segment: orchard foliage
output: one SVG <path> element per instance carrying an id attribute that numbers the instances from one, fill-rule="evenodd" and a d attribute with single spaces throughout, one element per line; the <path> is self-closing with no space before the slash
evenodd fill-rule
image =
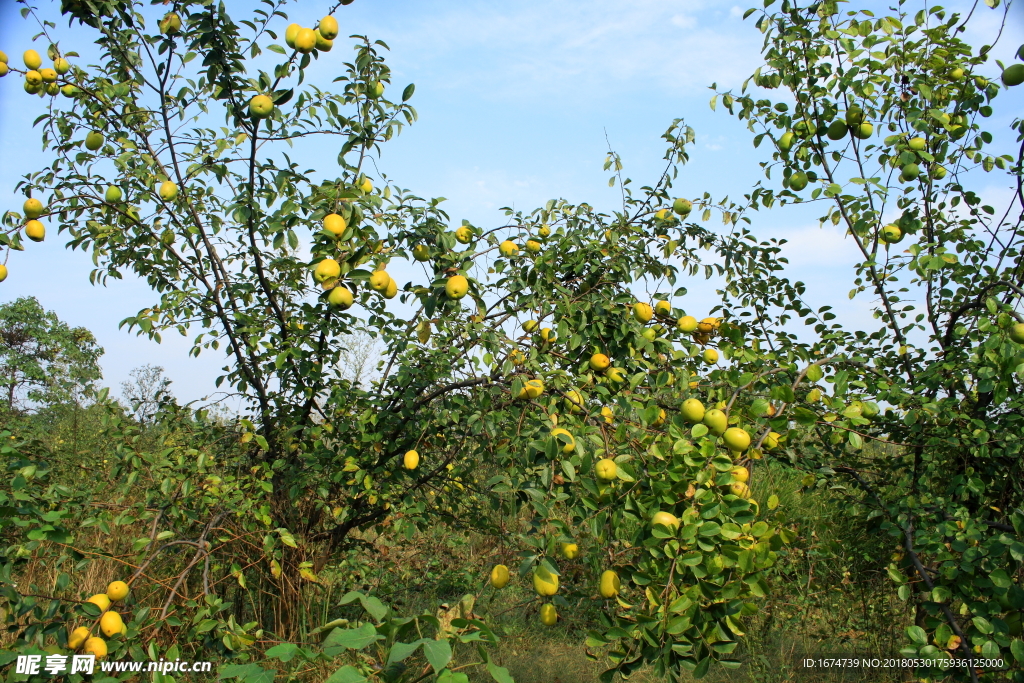
<path id="1" fill-rule="evenodd" d="M 1020 345 L 1009 338 L 1018 300 L 1019 219 L 989 210 L 963 184 L 971 164 L 1020 178 L 1020 158 L 983 151 L 995 139 L 979 123 L 1002 90 L 975 74 L 987 58 L 956 38 L 956 21 L 937 11 L 875 19 L 822 4 L 759 15 L 767 64 L 752 80 L 765 89 L 789 88 L 787 103 L 722 92 L 715 97 L 776 148 L 763 182 L 739 204 L 673 185 L 696 134 L 680 119 L 665 133 L 667 171 L 652 185 L 634 189 L 614 151 L 605 164 L 622 191 L 622 207 L 609 213 L 559 199 L 491 228 L 453 223 L 438 199 L 426 200 L 369 171 L 385 143 L 414 121 L 413 88 L 393 85 L 381 41 L 352 36 L 353 57 L 345 62 L 326 17 L 314 48 L 299 29 L 288 35 L 282 4 L 265 1 L 253 20 L 235 20 L 216 2 L 179 2 L 162 19 L 137 2 L 72 3 L 64 8 L 91 29 L 103 60 L 89 67 L 65 56 L 47 24 L 48 57 L 72 61 L 38 122 L 53 162 L 18 185 L 30 203 L 5 215 L 4 246 L 25 248 L 18 231 L 31 220 L 47 221 L 95 259 L 94 282 L 133 273 L 149 281 L 157 299 L 124 323 L 157 340 L 169 330 L 193 336 L 193 353 L 225 351 L 228 365 L 217 383 L 245 398 L 247 413 L 233 428 L 170 412 L 155 440 L 111 412 L 112 481 L 127 483 L 112 503 L 80 515 L 103 490 L 47 485 L 33 444 L 7 443 L 14 478 L 4 495 L 18 502 L 3 571 L 10 577 L 34 554 L 60 565 L 112 552 L 116 537 L 138 533 L 132 548 L 118 548 L 139 606 L 124 636 L 111 639 L 111 657 L 218 656 L 229 662 L 220 676 L 265 681 L 257 640 L 286 640 L 263 654 L 281 663 L 349 657 L 337 680 L 462 680 L 450 666 L 457 642 L 472 643 L 495 681 L 510 680 L 482 646 L 498 642 L 483 613 L 399 619 L 372 596 L 348 594 L 366 610 L 359 623 L 324 622 L 310 593 L 371 531 L 403 538 L 441 524 L 477 527 L 503 540 L 495 564 L 512 565 L 513 579 L 537 586 L 546 625 L 581 599 L 599 601 L 605 611 L 587 646 L 613 662 L 604 679 L 649 665 L 668 679 L 740 665 L 738 647 L 779 554 L 797 533 L 774 497 L 757 504 L 758 461 L 768 457 L 808 473 L 808 485 L 849 486 L 864 514 L 878 519 L 904 553 L 890 570 L 902 596 L 921 605 L 909 642 L 924 655 L 947 651 L 1024 658 L 1008 612 L 1022 608 L 1019 425 Z M 804 285 L 786 278 L 781 241 L 757 237 L 752 211 L 801 201 L 831 202 L 825 219 L 844 224 L 862 252 L 851 297 L 869 289 L 879 302 L 877 332 L 850 331 L 804 303 Z M 18 648 L 67 647 L 65 622 L 96 617 L 65 580 L 43 607 L 37 590 L 4 594 L 19 622 Z M 386 348 L 377 375 L 367 387 L 345 380 L 338 361 L 354 333 L 369 333 Z M 338 150 L 335 169 L 310 169 L 291 148 L 308 137 Z M 691 277 L 720 278 L 720 302 L 681 304 Z M 864 461 L 861 447 L 871 438 L 896 443 L 905 455 L 890 462 Z M 326 60 L 338 66 L 333 91 L 307 84 L 312 64 Z M 89 550 L 73 542 L 91 527 L 107 534 Z M 418 651 L 428 660 L 425 671 L 398 666 Z M 795 320 L 808 322 L 814 339 L 793 333 Z M 190 554 L 183 564 L 168 561 L 177 545 Z M 327 632 L 320 649 L 296 644 Z M 704 225 L 714 214 L 723 219 L 721 232 Z M 276 600 L 247 601 L 247 590 Z M 905 254 L 892 245 L 910 236 Z"/>

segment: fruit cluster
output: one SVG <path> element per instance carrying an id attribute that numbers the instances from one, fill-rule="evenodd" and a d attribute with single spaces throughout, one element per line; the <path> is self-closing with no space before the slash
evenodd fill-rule
<path id="1" fill-rule="evenodd" d="M 101 593 L 91 596 L 86 602 L 96 605 L 100 610 L 100 617 L 89 626 L 82 626 L 69 630 L 67 644 L 70 649 L 101 658 L 105 657 L 108 652 L 107 642 L 98 635 L 93 635 L 93 631 L 98 628 L 101 633 L 108 638 L 118 635 L 123 636 L 127 634 L 127 626 L 118 612 L 112 609 L 112 604 L 124 601 L 129 593 L 129 587 L 125 582 L 117 580 L 110 583 L 105 593 Z"/>

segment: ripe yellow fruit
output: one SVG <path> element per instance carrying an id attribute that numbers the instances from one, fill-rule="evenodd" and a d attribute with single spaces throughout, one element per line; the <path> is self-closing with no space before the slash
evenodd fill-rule
<path id="1" fill-rule="evenodd" d="M 302 27 L 296 23 L 292 23 L 286 28 L 285 35 L 285 41 L 288 46 L 295 49 L 295 39 Z"/>
<path id="2" fill-rule="evenodd" d="M 608 599 L 615 597 L 620 592 L 621 584 L 618 574 L 613 570 L 605 570 L 600 577 L 599 590 L 602 597 Z"/>
<path id="3" fill-rule="evenodd" d="M 679 518 L 671 513 L 664 511 L 659 511 L 652 516 L 652 525 L 662 525 L 674 531 L 678 529 L 680 522 Z"/>
<path id="4" fill-rule="evenodd" d="M 25 225 L 25 233 L 28 238 L 36 242 L 42 242 L 45 237 L 45 227 L 39 220 L 28 220 Z"/>
<path id="5" fill-rule="evenodd" d="M 637 302 L 633 308 L 633 316 L 638 322 L 646 324 L 653 318 L 653 310 L 650 305 L 642 302 Z"/>
<path id="6" fill-rule="evenodd" d="M 589 364 L 592 369 L 599 372 L 606 370 L 610 365 L 610 359 L 605 354 L 599 353 L 594 353 L 590 359 Z"/>
<path id="7" fill-rule="evenodd" d="M 1016 323 L 1009 329 L 1009 336 L 1012 341 L 1019 344 L 1024 344 L 1024 323 Z"/>
<path id="8" fill-rule="evenodd" d="M 109 598 L 106 594 L 97 594 L 92 596 L 86 601 L 96 605 L 103 611 L 109 609 L 111 602 Z"/>
<path id="9" fill-rule="evenodd" d="M 129 593 L 129 586 L 124 581 L 114 581 L 108 584 L 106 594 L 112 602 L 118 602 L 124 599 Z"/>
<path id="10" fill-rule="evenodd" d="M 540 609 L 540 618 L 543 625 L 552 626 L 556 624 L 558 619 L 557 612 L 555 606 L 550 603 L 543 604 Z"/>
<path id="11" fill-rule="evenodd" d="M 385 291 L 391 278 L 385 270 L 377 270 L 370 275 L 369 282 L 370 288 L 377 292 L 381 292 Z"/>
<path id="12" fill-rule="evenodd" d="M 601 414 L 606 423 L 612 424 L 614 419 L 614 414 L 611 408 L 605 406 L 601 408 Z"/>
<path id="13" fill-rule="evenodd" d="M 723 435 L 723 439 L 726 445 L 733 451 L 744 451 L 750 446 L 751 438 L 747 431 L 738 427 L 731 427 L 726 430 Z"/>
<path id="14" fill-rule="evenodd" d="M 107 610 L 100 619 L 100 629 L 106 637 L 111 637 L 121 632 L 122 626 L 124 626 L 123 621 L 119 613 Z"/>
<path id="15" fill-rule="evenodd" d="M 611 381 L 617 383 L 621 383 L 625 382 L 626 378 L 624 372 L 621 368 L 611 367 L 606 372 L 606 377 Z"/>
<path id="16" fill-rule="evenodd" d="M 563 454 L 568 454 L 574 451 L 575 447 L 575 440 L 571 433 L 563 428 L 557 428 L 550 431 L 551 436 L 557 439 L 558 435 L 565 435 L 568 439 L 568 443 L 563 444 L 561 449 Z"/>
<path id="17" fill-rule="evenodd" d="M 718 409 L 712 409 L 705 412 L 702 422 L 711 432 L 717 436 L 723 435 L 728 428 L 728 419 L 725 413 Z"/>
<path id="18" fill-rule="evenodd" d="M 525 246 L 527 251 L 533 254 L 539 253 L 541 250 L 541 245 L 539 241 L 533 240 L 527 240 Z"/>
<path id="19" fill-rule="evenodd" d="M 323 52 L 329 52 L 333 46 L 333 41 L 324 36 L 318 28 L 315 32 L 316 39 L 315 46 L 316 49 Z"/>
<path id="20" fill-rule="evenodd" d="M 78 650 L 86 641 L 90 636 L 90 629 L 86 627 L 82 626 L 71 631 L 68 637 L 68 647 L 72 650 Z"/>
<path id="21" fill-rule="evenodd" d="M 773 450 L 778 447 L 781 435 L 776 432 L 770 431 L 766 436 L 762 443 L 763 446 L 768 450 Z"/>
<path id="22" fill-rule="evenodd" d="M 579 392 L 574 390 L 570 390 L 565 393 L 565 398 L 571 413 L 578 413 L 582 411 L 585 404 L 583 395 Z"/>
<path id="23" fill-rule="evenodd" d="M 62 75 L 66 74 L 70 69 L 70 64 L 64 57 L 59 57 L 54 60 L 54 69 L 57 74 Z"/>
<path id="24" fill-rule="evenodd" d="M 888 244 L 894 244 L 900 242 L 903 238 L 903 234 L 900 228 L 895 225 L 888 225 L 883 228 L 880 236 L 882 241 Z"/>
<path id="25" fill-rule="evenodd" d="M 372 99 L 378 98 L 383 94 L 385 87 L 383 83 L 379 81 L 372 81 L 367 83 L 365 92 L 368 97 Z"/>
<path id="26" fill-rule="evenodd" d="M 611 458 L 603 458 L 597 462 L 595 469 L 598 478 L 605 481 L 612 481 L 616 479 L 618 470 L 616 462 Z"/>
<path id="27" fill-rule="evenodd" d="M 719 354 L 717 350 L 708 348 L 704 350 L 702 354 L 702 358 L 705 363 L 710 365 L 717 364 L 719 358 Z"/>
<path id="28" fill-rule="evenodd" d="M 542 328 L 540 332 L 540 336 L 543 342 L 553 342 L 557 340 L 557 334 L 550 328 Z"/>
<path id="29" fill-rule="evenodd" d="M 656 220 L 663 221 L 669 218 L 669 209 L 663 208 L 656 211 L 654 215 Z"/>
<path id="30" fill-rule="evenodd" d="M 543 394 L 544 389 L 542 380 L 532 379 L 526 381 L 518 396 L 519 399 L 534 399 Z"/>
<path id="31" fill-rule="evenodd" d="M 508 584 L 510 577 L 508 567 L 502 564 L 498 564 L 493 567 L 490 576 L 490 582 L 493 588 L 500 590 Z"/>
<path id="32" fill-rule="evenodd" d="M 806 399 L 808 403 L 814 403 L 818 402 L 821 398 L 821 390 L 815 387 L 808 392 Z"/>
<path id="33" fill-rule="evenodd" d="M 455 234 L 456 240 L 461 243 L 466 244 L 472 241 L 473 233 L 470 227 L 464 225 L 455 230 Z"/>
<path id="34" fill-rule="evenodd" d="M 423 244 L 414 246 L 412 252 L 413 258 L 417 261 L 424 262 L 430 260 L 430 250 L 428 246 Z"/>
<path id="35" fill-rule="evenodd" d="M 30 70 L 36 70 L 41 66 L 42 60 L 38 52 L 30 49 L 24 52 L 23 59 L 25 66 Z"/>
<path id="36" fill-rule="evenodd" d="M 506 258 L 510 258 L 518 254 L 519 248 L 515 243 L 509 240 L 504 240 L 499 246 L 499 253 Z"/>
<path id="37" fill-rule="evenodd" d="M 179 15 L 174 12 L 169 12 L 157 23 L 161 34 L 168 35 L 175 35 L 179 33 L 181 28 L 182 23 Z"/>
<path id="38" fill-rule="evenodd" d="M 579 553 L 578 545 L 575 543 L 562 543 L 560 548 L 562 556 L 567 559 L 573 559 L 577 557 Z"/>
<path id="39" fill-rule="evenodd" d="M 40 86 L 43 80 L 41 73 L 35 70 L 28 70 L 25 75 L 25 79 L 26 85 L 36 86 Z"/>
<path id="40" fill-rule="evenodd" d="M 750 491 L 749 486 L 745 483 L 735 482 L 729 485 L 730 493 L 744 499 L 750 495 Z"/>
<path id="41" fill-rule="evenodd" d="M 296 34 L 294 40 L 294 49 L 303 54 L 308 54 L 314 50 L 316 46 L 316 32 L 310 28 L 300 28 Z"/>
<path id="42" fill-rule="evenodd" d="M 509 354 L 508 359 L 515 365 L 520 365 L 525 362 L 525 357 L 523 353 L 517 349 L 513 349 Z"/>
<path id="43" fill-rule="evenodd" d="M 52 83 L 56 82 L 58 76 L 56 70 L 49 68 L 38 71 L 44 83 Z"/>
<path id="44" fill-rule="evenodd" d="M 707 317 L 698 323 L 698 331 L 704 334 L 708 334 L 712 333 L 720 328 L 720 319 L 715 317 Z"/>
<path id="45" fill-rule="evenodd" d="M 538 327 L 539 323 L 534 320 L 528 320 L 523 323 L 522 327 L 525 332 L 530 333 L 534 332 Z"/>
<path id="46" fill-rule="evenodd" d="M 97 150 L 104 144 L 104 137 L 99 131 L 92 131 L 86 136 L 85 145 L 86 149 L 93 151 Z"/>
<path id="47" fill-rule="evenodd" d="M 659 409 L 659 415 L 651 424 L 652 427 L 659 427 L 664 424 L 667 417 L 667 415 L 664 409 Z"/>
<path id="48" fill-rule="evenodd" d="M 332 213 L 325 216 L 323 220 L 323 229 L 338 237 L 343 234 L 347 227 L 347 222 L 340 214 Z"/>
<path id="49" fill-rule="evenodd" d="M 384 299 L 392 299 L 397 295 L 398 291 L 397 283 L 393 279 L 389 277 L 389 282 L 386 288 L 383 293 Z"/>
<path id="50" fill-rule="evenodd" d="M 687 315 L 680 318 L 677 322 L 678 329 L 684 333 L 691 333 L 697 329 L 698 325 L 698 321 L 692 316 Z"/>
<path id="51" fill-rule="evenodd" d="M 704 418 L 705 414 L 705 408 L 702 402 L 697 399 L 691 398 L 684 401 L 680 409 L 680 413 L 684 420 L 689 423 L 694 424 L 701 422 Z"/>
<path id="52" fill-rule="evenodd" d="M 319 23 L 319 30 L 323 37 L 332 41 L 339 35 L 339 26 L 337 20 L 332 16 L 329 15 L 322 18 Z"/>
<path id="53" fill-rule="evenodd" d="M 178 195 L 178 187 L 173 181 L 164 181 L 159 188 L 159 194 L 162 199 L 167 202 L 174 201 Z"/>
<path id="54" fill-rule="evenodd" d="M 9 72 L 9 65 L 5 62 L 0 62 L 0 78 L 6 76 Z"/>
<path id="55" fill-rule="evenodd" d="M 314 269 L 314 278 L 317 282 L 321 283 L 337 279 L 341 274 L 341 268 L 339 263 L 335 259 L 327 258 L 319 262 Z"/>
<path id="56" fill-rule="evenodd" d="M 738 466 L 731 469 L 730 472 L 734 482 L 746 483 L 749 479 L 749 470 L 744 467 Z"/>
<path id="57" fill-rule="evenodd" d="M 31 219 L 35 219 L 42 215 L 44 208 L 43 204 L 38 199 L 30 198 L 23 203 L 23 211 L 26 218 Z"/>
<path id="58" fill-rule="evenodd" d="M 108 652 L 107 644 L 101 637 L 90 637 L 85 642 L 82 650 L 84 654 L 93 655 L 98 659 L 100 659 L 106 656 Z"/>
<path id="59" fill-rule="evenodd" d="M 445 289 L 446 293 L 449 298 L 457 300 L 465 297 L 469 289 L 469 284 L 467 278 L 461 275 L 454 275 L 446 281 Z"/>
<path id="60" fill-rule="evenodd" d="M 260 119 L 268 117 L 272 114 L 274 106 L 273 100 L 269 96 L 261 94 L 255 96 L 250 100 L 249 109 L 250 116 L 254 118 Z"/>
<path id="61" fill-rule="evenodd" d="M 328 296 L 328 300 L 329 304 L 341 310 L 345 310 L 351 307 L 354 302 L 354 298 L 352 292 L 345 287 L 340 285 L 332 288 Z"/>
<path id="62" fill-rule="evenodd" d="M 536 592 L 541 596 L 545 597 L 554 595 L 558 591 L 559 581 L 558 576 L 552 573 L 542 565 L 538 565 L 534 570 L 533 575 L 533 584 Z"/>
<path id="63" fill-rule="evenodd" d="M 8 62 L 8 57 L 4 51 L 0 50 L 0 63 L 7 64 Z"/>
<path id="64" fill-rule="evenodd" d="M 659 300 L 655 305 L 654 309 L 656 315 L 663 316 L 667 316 L 671 315 L 672 306 L 671 306 L 670 302 L 663 300 Z"/>
<path id="65" fill-rule="evenodd" d="M 8 270 L 6 266 L 0 263 L 0 282 L 2 282 L 6 279 L 8 274 Z"/>
<path id="66" fill-rule="evenodd" d="M 419 461 L 419 453 L 415 450 L 410 450 L 405 453 L 403 460 L 403 465 L 406 470 L 414 470 L 418 467 Z"/>
<path id="67" fill-rule="evenodd" d="M 550 228 L 547 224 L 543 224 L 538 230 L 538 235 L 541 239 L 545 239 L 550 236 L 551 232 Z"/>

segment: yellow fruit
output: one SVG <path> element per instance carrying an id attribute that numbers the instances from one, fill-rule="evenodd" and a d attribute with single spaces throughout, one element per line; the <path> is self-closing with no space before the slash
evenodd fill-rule
<path id="1" fill-rule="evenodd" d="M 381 292 L 385 291 L 391 278 L 385 270 L 377 270 L 370 275 L 369 282 L 370 288 L 377 292 Z"/>
<path id="2" fill-rule="evenodd" d="M 99 637 L 90 637 L 85 642 L 83 648 L 83 654 L 89 654 L 94 655 L 98 660 L 104 657 L 108 654 L 108 649 L 105 641 Z"/>
<path id="3" fill-rule="evenodd" d="M 656 211 L 654 215 L 655 215 L 655 219 L 662 221 L 667 219 L 669 216 L 669 209 L 663 208 Z"/>
<path id="4" fill-rule="evenodd" d="M 750 446 L 751 438 L 748 432 L 742 428 L 732 427 L 726 430 L 723 435 L 723 439 L 726 445 L 733 451 L 744 451 Z"/>
<path id="5" fill-rule="evenodd" d="M 705 408 L 702 402 L 697 399 L 691 398 L 684 401 L 680 409 L 680 413 L 684 420 L 689 423 L 694 424 L 701 422 L 704 418 L 705 414 Z"/>
<path id="6" fill-rule="evenodd" d="M 557 334 L 550 328 L 542 328 L 540 332 L 540 336 L 543 342 L 553 342 L 557 340 Z"/>
<path id="7" fill-rule="evenodd" d="M 50 83 L 45 85 L 45 91 L 47 95 L 52 96 L 56 96 L 60 91 L 60 87 L 55 83 Z"/>
<path id="8" fill-rule="evenodd" d="M 677 322 L 677 326 L 679 330 L 685 333 L 691 333 L 697 329 L 698 325 L 698 321 L 692 316 L 687 315 L 680 318 Z"/>
<path id="9" fill-rule="evenodd" d="M 158 27 L 161 33 L 165 35 L 175 35 L 180 32 L 182 23 L 179 15 L 173 12 L 169 12 L 158 23 Z"/>
<path id="10" fill-rule="evenodd" d="M 445 287 L 446 294 L 449 298 L 457 300 L 463 298 L 468 293 L 469 287 L 468 279 L 461 275 L 455 275 L 447 279 Z"/>
<path id="11" fill-rule="evenodd" d="M 4 62 L 0 62 L 0 77 L 6 76 L 9 72 L 9 66 Z"/>
<path id="12" fill-rule="evenodd" d="M 110 606 L 111 602 L 109 598 L 106 594 L 97 594 L 90 597 L 87 601 L 96 605 L 103 611 L 107 610 Z"/>
<path id="13" fill-rule="evenodd" d="M 686 216 L 692 211 L 692 202 L 687 199 L 680 198 L 675 200 L 673 204 L 673 211 L 681 216 Z"/>
<path id="14" fill-rule="evenodd" d="M 26 218 L 31 219 L 35 219 L 42 215 L 44 207 L 38 199 L 30 198 L 23 203 L 23 212 Z"/>
<path id="15" fill-rule="evenodd" d="M 500 589 L 507 585 L 510 577 L 508 567 L 502 564 L 498 564 L 493 567 L 490 576 L 490 582 L 493 588 Z"/>
<path id="16" fill-rule="evenodd" d="M 541 245 L 539 241 L 533 240 L 528 240 L 525 245 L 527 251 L 533 254 L 539 253 L 541 250 Z"/>
<path id="17" fill-rule="evenodd" d="M 106 190 L 104 198 L 106 202 L 112 204 L 120 202 L 123 196 L 121 189 L 117 186 L 111 186 Z"/>
<path id="18" fill-rule="evenodd" d="M 40 242 L 44 240 L 45 236 L 45 227 L 39 220 L 29 220 L 25 225 L 25 233 L 28 238 L 36 242 Z"/>
<path id="19" fill-rule="evenodd" d="M 121 632 L 123 621 L 119 613 L 112 611 L 106 611 L 100 619 L 100 628 L 104 635 L 111 637 Z"/>
<path id="20" fill-rule="evenodd" d="M 293 49 L 295 48 L 295 39 L 302 27 L 296 23 L 292 23 L 286 28 L 285 37 L 286 44 Z"/>
<path id="21" fill-rule="evenodd" d="M 114 581 L 108 584 L 106 594 L 112 602 L 118 602 L 124 599 L 129 593 L 129 587 L 124 581 Z"/>
<path id="22" fill-rule="evenodd" d="M 86 149 L 93 151 L 97 150 L 104 144 L 104 137 L 99 131 L 92 131 L 86 136 L 85 145 Z"/>
<path id="23" fill-rule="evenodd" d="M 614 419 L 614 414 L 611 408 L 606 406 L 601 408 L 601 414 L 606 423 L 612 424 Z"/>
<path id="24" fill-rule="evenodd" d="M 72 650 L 78 650 L 86 641 L 90 636 L 90 629 L 86 627 L 82 626 L 71 631 L 68 637 L 68 647 Z"/>
<path id="25" fill-rule="evenodd" d="M 30 70 L 36 70 L 41 66 L 42 62 L 40 55 L 34 50 L 31 49 L 24 52 L 23 59 L 25 66 Z"/>
<path id="26" fill-rule="evenodd" d="M 545 239 L 550 236 L 551 232 L 550 227 L 544 223 L 538 230 L 538 235 L 541 239 Z"/>
<path id="27" fill-rule="evenodd" d="M 295 50 L 303 54 L 307 54 L 313 51 L 316 46 L 316 32 L 310 28 L 300 28 L 295 36 L 294 43 Z"/>
<path id="28" fill-rule="evenodd" d="M 341 310 L 345 310 L 349 308 L 353 305 L 354 299 L 352 292 L 345 287 L 340 285 L 332 288 L 328 296 L 328 300 L 329 304 Z"/>
<path id="29" fill-rule="evenodd" d="M 671 513 L 664 511 L 659 511 L 652 516 L 652 525 L 662 525 L 676 531 L 680 524 L 680 519 Z"/>
<path id="30" fill-rule="evenodd" d="M 667 316 L 671 315 L 672 306 L 669 301 L 661 300 L 656 303 L 654 309 L 656 315 L 663 316 Z"/>
<path id="31" fill-rule="evenodd" d="M 894 244 L 900 242 L 903 238 L 903 234 L 900 228 L 895 225 L 888 225 L 883 228 L 880 236 L 882 241 L 889 244 Z"/>
<path id="32" fill-rule="evenodd" d="M 750 495 L 750 489 L 746 483 L 738 482 L 733 482 L 729 487 L 730 493 L 739 497 L 744 498 Z"/>
<path id="33" fill-rule="evenodd" d="M 789 151 L 792 147 L 793 141 L 795 136 L 792 131 L 788 131 L 782 135 L 777 143 L 781 151 Z"/>
<path id="34" fill-rule="evenodd" d="M 707 317 L 698 323 L 698 332 L 705 334 L 709 334 L 720 329 L 720 319 L 713 317 Z"/>
<path id="35" fill-rule="evenodd" d="M 659 416 L 651 424 L 652 427 L 660 427 L 666 421 L 667 415 L 664 409 L 659 410 Z"/>
<path id="36" fill-rule="evenodd" d="M 555 428 L 550 433 L 552 437 L 557 439 L 558 435 L 565 435 L 568 439 L 568 443 L 563 443 L 559 440 L 559 443 L 563 445 L 561 449 L 563 454 L 567 454 L 573 452 L 575 448 L 575 440 L 571 433 L 563 428 Z"/>
<path id="37" fill-rule="evenodd" d="M 766 436 L 762 443 L 765 448 L 769 450 L 773 450 L 778 447 L 781 435 L 776 432 L 770 431 Z"/>
<path id="38" fill-rule="evenodd" d="M 38 86 L 42 84 L 42 76 L 39 72 L 34 70 L 26 71 L 25 77 L 25 81 L 27 85 Z"/>
<path id="39" fill-rule="evenodd" d="M 338 237 L 343 234 L 347 227 L 347 222 L 344 217 L 336 213 L 332 213 L 325 216 L 323 220 L 323 229 Z"/>
<path id="40" fill-rule="evenodd" d="M 749 479 L 749 470 L 744 467 L 737 466 L 730 470 L 730 474 L 735 482 L 746 483 Z"/>
<path id="41" fill-rule="evenodd" d="M 335 259 L 326 258 L 319 262 L 314 269 L 314 278 L 317 282 L 321 283 L 337 279 L 341 274 L 341 268 L 339 263 Z"/>
<path id="42" fill-rule="evenodd" d="M 325 52 L 329 52 L 333 46 L 333 41 L 323 36 L 323 35 L 318 28 L 315 32 L 316 37 L 315 48 L 320 51 Z"/>
<path id="43" fill-rule="evenodd" d="M 728 428 L 728 419 L 725 413 L 718 409 L 712 409 L 705 412 L 702 422 L 715 435 L 720 436 L 724 434 Z"/>
<path id="44" fill-rule="evenodd" d="M 608 599 L 615 597 L 619 593 L 621 585 L 620 579 L 617 573 L 612 570 L 605 570 L 602 574 L 600 578 L 599 590 L 602 597 Z"/>
<path id="45" fill-rule="evenodd" d="M 646 324 L 648 322 L 653 318 L 653 310 L 650 305 L 642 302 L 637 302 L 633 308 L 633 316 L 638 322 Z"/>
<path id="46" fill-rule="evenodd" d="M 538 565 L 534 570 L 533 575 L 533 584 L 536 592 L 541 596 L 552 596 L 557 592 L 559 584 L 559 580 L 558 576 L 552 573 L 542 565 Z"/>
<path id="47" fill-rule="evenodd" d="M 419 461 L 419 453 L 415 450 L 410 450 L 404 454 L 403 465 L 406 470 L 414 470 L 418 467 Z"/>
<path id="48" fill-rule="evenodd" d="M 525 382 L 523 387 L 518 396 L 519 399 L 534 399 L 543 394 L 544 387 L 542 381 L 537 379 L 532 379 Z"/>
<path id="49" fill-rule="evenodd" d="M 927 144 L 926 139 L 919 137 L 912 137 L 908 142 L 908 146 L 911 150 L 916 151 L 922 151 L 926 148 Z"/>
<path id="50" fill-rule="evenodd" d="M 369 98 L 374 99 L 379 98 L 383 93 L 385 88 L 383 83 L 379 81 L 373 81 L 366 84 L 366 93 Z"/>
<path id="51" fill-rule="evenodd" d="M 458 228 L 455 232 L 456 240 L 461 243 L 466 244 L 470 242 L 473 236 L 472 229 L 465 225 Z"/>
<path id="52" fill-rule="evenodd" d="M 589 364 L 592 369 L 599 372 L 606 370 L 610 365 L 610 359 L 605 354 L 597 353 L 591 356 Z"/>
<path id="53" fill-rule="evenodd" d="M 517 349 L 513 349 L 509 354 L 508 359 L 515 365 L 520 365 L 525 361 L 525 357 L 523 353 Z"/>
<path id="54" fill-rule="evenodd" d="M 6 279 L 8 274 L 8 270 L 6 266 L 0 263 L 0 282 L 2 282 Z"/>
<path id="55" fill-rule="evenodd" d="M 397 283 L 393 279 L 389 277 L 389 282 L 386 288 L 383 293 L 384 299 L 392 299 L 397 295 L 398 291 Z"/>
<path id="56" fill-rule="evenodd" d="M 538 327 L 538 322 L 534 320 L 528 320 L 523 323 L 522 327 L 525 332 L 530 333 L 534 332 Z"/>
<path id="57" fill-rule="evenodd" d="M 546 603 L 540 607 L 540 618 L 543 625 L 552 626 L 556 624 L 558 619 L 556 609 L 554 605 L 550 603 Z"/>
<path id="58" fill-rule="evenodd" d="M 579 552 L 578 545 L 575 543 L 561 543 L 561 552 L 563 557 L 567 559 L 573 559 L 578 556 Z"/>
<path id="59" fill-rule="evenodd" d="M 269 96 L 261 94 L 253 97 L 250 101 L 249 110 L 251 117 L 260 119 L 268 117 L 272 114 L 274 106 L 273 100 Z"/>
<path id="60" fill-rule="evenodd" d="M 519 250 L 517 245 L 513 242 L 509 240 L 504 240 L 499 246 L 499 253 L 506 258 L 510 258 L 516 255 Z"/>
<path id="61" fill-rule="evenodd" d="M 584 405 L 584 398 L 580 392 L 573 390 L 571 390 L 565 393 L 566 402 L 568 403 L 571 413 L 578 413 L 582 411 Z"/>
<path id="62" fill-rule="evenodd" d="M 719 359 L 719 354 L 717 350 L 708 348 L 703 351 L 702 356 L 703 361 L 707 364 L 716 364 Z"/>
<path id="63" fill-rule="evenodd" d="M 322 18 L 319 23 L 319 31 L 327 40 L 333 40 L 339 35 L 339 28 L 337 20 L 332 16 L 329 15 Z"/>
<path id="64" fill-rule="evenodd" d="M 53 69 L 47 68 L 39 71 L 43 83 L 52 83 L 56 82 L 57 78 L 57 72 Z"/>
<path id="65" fill-rule="evenodd" d="M 621 383 L 625 382 L 626 378 L 624 372 L 621 368 L 611 367 L 606 372 L 606 377 L 613 382 L 617 383 Z"/>
<path id="66" fill-rule="evenodd" d="M 54 69 L 57 74 L 62 75 L 66 74 L 70 69 L 70 64 L 65 58 L 59 57 L 54 60 Z"/>
<path id="67" fill-rule="evenodd" d="M 821 398 L 821 391 L 817 388 L 812 388 L 808 393 L 806 399 L 808 403 L 814 403 L 818 402 Z"/>
<path id="68" fill-rule="evenodd" d="M 178 187 L 174 182 L 168 181 L 164 181 L 159 188 L 159 194 L 162 199 L 167 202 L 174 201 L 178 195 Z"/>
<path id="69" fill-rule="evenodd" d="M 1009 336 L 1011 340 L 1019 344 L 1024 344 L 1024 323 L 1016 323 L 1009 329 Z"/>
<path id="70" fill-rule="evenodd" d="M 605 481 L 614 481 L 617 477 L 617 463 L 611 458 L 603 458 L 597 462 L 595 469 L 598 478 Z"/>
<path id="71" fill-rule="evenodd" d="M 413 258 L 417 261 L 424 262 L 430 260 L 430 250 L 428 246 L 423 244 L 414 246 L 412 252 Z"/>

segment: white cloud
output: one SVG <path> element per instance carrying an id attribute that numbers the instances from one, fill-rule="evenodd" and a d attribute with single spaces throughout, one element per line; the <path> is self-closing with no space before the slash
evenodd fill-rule
<path id="1" fill-rule="evenodd" d="M 672 24 L 681 28 L 688 29 L 695 27 L 697 24 L 697 19 L 692 16 L 677 14 L 670 19 Z"/>

